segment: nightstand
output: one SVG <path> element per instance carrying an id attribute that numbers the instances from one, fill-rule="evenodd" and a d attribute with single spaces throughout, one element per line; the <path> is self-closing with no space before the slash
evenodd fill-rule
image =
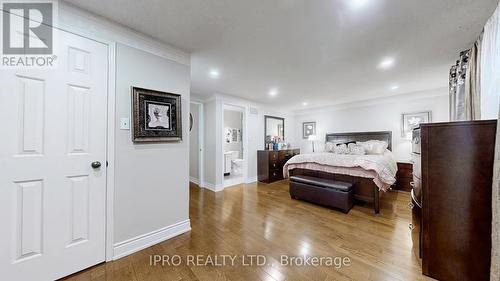
<path id="1" fill-rule="evenodd" d="M 411 191 L 411 186 L 410 184 L 413 180 L 413 166 L 411 163 L 405 162 L 397 162 L 398 170 L 396 177 L 396 185 L 395 189 L 398 190 L 409 192 Z"/>

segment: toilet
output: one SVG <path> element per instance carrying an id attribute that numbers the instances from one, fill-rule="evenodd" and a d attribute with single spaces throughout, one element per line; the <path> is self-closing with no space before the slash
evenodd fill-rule
<path id="1" fill-rule="evenodd" d="M 237 158 L 239 157 L 239 152 L 237 151 L 231 151 L 231 156 L 232 170 L 234 173 L 239 174 L 243 171 L 244 159 Z"/>

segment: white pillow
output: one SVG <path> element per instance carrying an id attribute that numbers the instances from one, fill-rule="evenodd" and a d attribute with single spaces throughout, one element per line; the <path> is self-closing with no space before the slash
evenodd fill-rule
<path id="1" fill-rule="evenodd" d="M 325 152 L 334 152 L 335 144 L 331 142 L 326 142 L 325 147 Z"/>
<path id="2" fill-rule="evenodd" d="M 348 154 L 349 152 L 349 150 L 346 144 L 340 144 L 335 146 L 334 145 L 333 152 L 333 153 L 338 154 Z"/>
<path id="3" fill-rule="evenodd" d="M 359 144 L 351 143 L 348 146 L 349 154 L 354 155 L 365 155 L 366 153 L 364 146 Z"/>
<path id="4" fill-rule="evenodd" d="M 374 154 L 384 154 L 388 147 L 388 143 L 383 141 L 377 141 L 374 146 Z"/>
<path id="5" fill-rule="evenodd" d="M 368 140 L 370 141 L 362 142 L 357 142 L 357 144 L 361 145 L 364 147 L 366 154 L 383 154 L 386 150 L 388 147 L 388 143 L 384 141 L 372 140 Z"/>

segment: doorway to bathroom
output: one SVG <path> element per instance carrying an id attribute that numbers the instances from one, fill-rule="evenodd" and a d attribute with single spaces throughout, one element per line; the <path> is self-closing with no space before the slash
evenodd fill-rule
<path id="1" fill-rule="evenodd" d="M 224 147 L 223 152 L 223 159 L 224 187 L 226 187 L 241 184 L 245 182 L 246 174 L 246 162 L 244 150 L 245 148 L 244 133 L 245 108 L 226 104 L 224 104 L 223 124 L 224 136 L 223 143 Z"/>

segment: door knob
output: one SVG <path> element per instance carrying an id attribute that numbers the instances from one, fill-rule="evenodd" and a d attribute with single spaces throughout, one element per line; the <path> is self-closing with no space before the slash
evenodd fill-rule
<path id="1" fill-rule="evenodd" d="M 97 169 L 101 167 L 101 163 L 98 161 L 93 162 L 91 163 L 91 167 L 94 169 Z"/>

